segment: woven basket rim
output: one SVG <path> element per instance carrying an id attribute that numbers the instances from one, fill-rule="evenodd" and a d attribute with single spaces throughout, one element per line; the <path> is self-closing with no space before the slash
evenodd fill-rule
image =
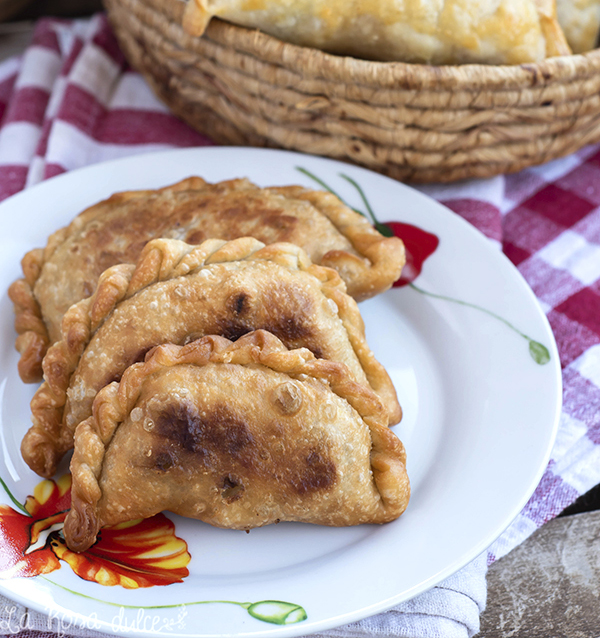
<path id="1" fill-rule="evenodd" d="M 233 24 L 214 17 L 208 27 L 206 35 L 266 61 L 285 67 L 296 72 L 304 77 L 349 83 L 359 83 L 364 86 L 381 89 L 401 88 L 405 90 L 447 90 L 520 89 L 546 85 L 552 82 L 569 82 L 592 76 L 600 71 L 600 48 L 586 53 L 545 59 L 539 63 L 528 63 L 517 65 L 496 65 L 472 64 L 440 66 L 390 61 L 386 62 L 372 61 L 327 53 L 322 51 L 285 42 L 261 31 Z"/>
<path id="2" fill-rule="evenodd" d="M 563 156 L 600 139 L 600 50 L 516 66 L 468 65 L 442 67 L 398 62 L 376 62 L 338 56 L 283 42 L 265 33 L 213 19 L 203 37 L 190 36 L 182 27 L 186 0 L 104 0 L 116 32 L 133 65 L 139 68 L 155 91 L 182 119 L 220 143 L 278 147 L 350 161 L 406 181 L 440 182 L 512 172 Z"/>

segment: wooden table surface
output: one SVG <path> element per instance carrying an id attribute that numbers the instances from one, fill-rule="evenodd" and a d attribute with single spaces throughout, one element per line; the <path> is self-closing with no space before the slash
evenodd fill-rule
<path id="1" fill-rule="evenodd" d="M 491 566 L 488 572 L 488 604 L 482 618 L 480 638 L 599 638 L 600 632 L 600 510 L 600 488 L 596 488 L 583 497 L 562 516 L 548 523 L 508 555 Z M 24 51 L 31 37 L 33 20 L 43 15 L 53 15 L 63 17 L 82 17 L 101 9 L 101 0 L 36 0 L 6 23 L 0 25 L 0 60 Z"/>

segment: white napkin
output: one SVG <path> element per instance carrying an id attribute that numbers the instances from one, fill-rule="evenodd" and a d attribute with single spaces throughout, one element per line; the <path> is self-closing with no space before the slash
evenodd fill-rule
<path id="1" fill-rule="evenodd" d="M 480 624 L 480 615 L 485 608 L 487 590 L 486 585 L 487 555 L 486 552 L 465 567 L 432 589 L 383 613 L 313 636 L 336 638 L 378 638 L 470 638 L 479 632 Z"/>

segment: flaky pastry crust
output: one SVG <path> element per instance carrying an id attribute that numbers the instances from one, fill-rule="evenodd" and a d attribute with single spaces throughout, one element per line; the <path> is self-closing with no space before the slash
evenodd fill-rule
<path id="1" fill-rule="evenodd" d="M 360 257 L 343 250 L 330 250 L 322 256 L 318 264 L 335 269 L 346 283 L 348 293 L 358 301 L 370 298 L 390 288 L 399 277 L 405 262 L 405 245 L 396 237 L 384 237 L 363 217 L 347 206 L 330 192 L 309 190 L 300 186 L 288 186 L 268 189 L 272 192 L 284 195 L 289 198 L 307 201 L 334 223 L 337 229 L 348 239 Z"/>
<path id="2" fill-rule="evenodd" d="M 288 350 L 275 336 L 263 330 L 244 335 L 235 343 L 212 334 L 184 346 L 160 345 L 148 353 L 145 362 L 129 366 L 121 380 L 104 387 L 95 398 L 92 415 L 77 427 L 71 470 L 73 479 L 72 504 L 64 529 L 67 544 L 74 551 L 84 551 L 94 542 L 100 527 L 129 520 L 149 517 L 165 509 L 222 527 L 245 530 L 284 520 L 291 520 L 337 526 L 388 522 L 400 516 L 408 504 L 410 491 L 404 446 L 387 426 L 386 410 L 378 397 L 367 387 L 352 381 L 344 364 L 315 358 L 307 349 Z"/>
<path id="3" fill-rule="evenodd" d="M 320 357 L 344 362 L 356 381 L 369 385 L 384 400 L 391 424 L 400 421 L 401 411 L 391 379 L 383 367 L 375 358 L 366 341 L 363 322 L 355 301 L 344 292 L 344 283 L 336 271 L 312 263 L 304 251 L 296 245 L 282 243 L 266 245 L 253 238 L 241 238 L 233 241 L 210 240 L 195 247 L 177 240 L 159 239 L 147 243 L 137 265 L 124 264 L 112 267 L 103 273 L 94 294 L 71 307 L 63 319 L 62 338 L 49 349 L 43 363 L 45 380 L 36 393 L 31 403 L 33 425 L 22 441 L 21 449 L 23 457 L 30 467 L 41 476 L 52 476 L 60 459 L 72 447 L 74 431 L 78 423 L 89 416 L 94 396 L 104 385 L 118 379 L 127 367 L 142 358 L 151 347 L 166 342 L 183 343 L 206 334 L 220 334 L 234 339 L 257 328 L 267 328 L 292 348 L 306 346 Z"/>
<path id="4" fill-rule="evenodd" d="M 547 57 L 569 55 L 571 51 L 556 17 L 556 0 L 294 0 L 293 4 L 279 0 L 262 0 L 256 3 L 245 0 L 188 0 L 182 16 L 182 27 L 191 35 L 201 37 L 213 16 L 244 27 L 261 30 L 282 41 L 335 54 L 373 60 L 431 64 L 494 64 L 499 65 L 538 62 Z"/>
<path id="5" fill-rule="evenodd" d="M 81 213 L 70 225 L 55 232 L 44 249 L 36 249 L 27 254 L 22 262 L 24 278 L 14 283 L 9 291 L 16 312 L 17 348 L 21 355 L 19 372 L 25 382 L 40 381 L 42 376 L 41 362 L 48 346 L 59 339 L 62 317 L 71 305 L 92 294 L 101 273 L 108 267 L 122 263 L 135 263 L 147 241 L 159 237 L 177 238 L 196 245 L 210 238 L 229 240 L 250 235 L 267 244 L 284 241 L 294 243 L 304 248 L 314 262 L 337 268 L 347 284 L 349 293 L 360 300 L 387 289 L 399 276 L 404 260 L 404 248 L 400 239 L 383 237 L 362 217 L 328 194 L 315 195 L 303 188 L 261 189 L 244 178 L 210 184 L 196 176 L 162 189 L 118 193 Z"/>

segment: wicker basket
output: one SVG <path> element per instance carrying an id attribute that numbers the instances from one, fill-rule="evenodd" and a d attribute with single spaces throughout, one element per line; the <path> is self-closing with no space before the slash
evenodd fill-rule
<path id="1" fill-rule="evenodd" d="M 325 54 L 319 51 L 284 43 L 260 32 L 213 20 L 203 38 L 190 37 L 181 29 L 184 0 L 103 0 L 124 53 L 176 115 L 222 144 L 280 147 L 354 162 L 403 181 L 424 182 L 447 181 L 512 172 L 563 156 L 600 139 L 600 50 L 518 66 L 471 65 L 440 67 L 412 64 L 372 62 Z"/>

